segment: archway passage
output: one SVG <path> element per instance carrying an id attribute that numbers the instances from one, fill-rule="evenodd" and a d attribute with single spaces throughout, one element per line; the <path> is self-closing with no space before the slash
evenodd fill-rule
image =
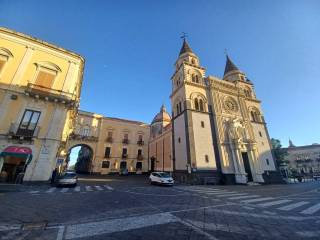
<path id="1" fill-rule="evenodd" d="M 67 160 L 68 164 L 67 165 L 67 169 L 70 170 L 74 171 L 77 173 L 83 174 L 87 174 L 91 172 L 92 170 L 92 165 L 93 151 L 91 147 L 87 145 L 83 144 L 79 144 L 74 146 L 69 150 Z"/>

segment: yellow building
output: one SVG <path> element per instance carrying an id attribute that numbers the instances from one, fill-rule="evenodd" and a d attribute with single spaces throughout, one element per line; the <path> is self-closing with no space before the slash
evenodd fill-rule
<path id="1" fill-rule="evenodd" d="M 2 181 L 15 181 L 18 175 L 24 177 L 24 181 L 42 181 L 50 179 L 53 170 L 56 166 L 58 149 L 63 148 L 69 134 L 72 130 L 77 108 L 79 104 L 84 64 L 84 59 L 79 55 L 35 38 L 0 27 L 0 151 L 1 155 L 0 166 Z M 19 174 L 25 170 L 25 174 Z"/>
<path id="2" fill-rule="evenodd" d="M 83 111 L 79 111 L 74 131 L 70 136 L 66 146 L 66 151 L 70 154 L 72 148 L 79 146 L 85 147 L 90 153 L 83 163 L 77 165 L 76 171 L 86 173 L 102 174 L 123 173 L 126 171 L 129 173 L 140 173 L 148 171 L 148 149 L 149 133 L 150 129 L 149 125 L 141 122 L 116 118 L 106 117 L 101 115 Z"/>

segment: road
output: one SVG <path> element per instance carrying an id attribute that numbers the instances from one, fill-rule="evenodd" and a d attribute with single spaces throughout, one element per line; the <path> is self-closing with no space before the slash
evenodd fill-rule
<path id="1" fill-rule="evenodd" d="M 50 239 L 54 240 L 71 239 L 92 240 L 105 239 L 241 239 L 319 239 L 320 233 L 320 182 L 312 182 L 282 185 L 263 185 L 245 186 L 239 185 L 217 186 L 198 186 L 178 185 L 171 187 L 152 186 L 148 184 L 145 176 L 132 176 L 120 177 L 116 176 L 107 178 L 89 177 L 81 178 L 77 188 L 56 188 L 48 185 L 26 186 L 14 191 L 1 191 L 0 196 L 0 239 L 9 240 Z"/>

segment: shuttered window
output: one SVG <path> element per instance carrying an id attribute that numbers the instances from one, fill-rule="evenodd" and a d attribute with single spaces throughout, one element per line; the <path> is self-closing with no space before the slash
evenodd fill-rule
<path id="1" fill-rule="evenodd" d="M 35 84 L 42 87 L 47 88 L 51 88 L 53 84 L 55 77 L 55 75 L 51 73 L 43 71 L 39 71 Z"/>

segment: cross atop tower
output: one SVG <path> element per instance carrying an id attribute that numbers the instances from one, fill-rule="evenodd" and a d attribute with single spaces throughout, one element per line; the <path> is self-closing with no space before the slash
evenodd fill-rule
<path id="1" fill-rule="evenodd" d="M 180 38 L 184 40 L 185 41 L 188 36 L 185 32 L 182 32 L 182 34 Z"/>

